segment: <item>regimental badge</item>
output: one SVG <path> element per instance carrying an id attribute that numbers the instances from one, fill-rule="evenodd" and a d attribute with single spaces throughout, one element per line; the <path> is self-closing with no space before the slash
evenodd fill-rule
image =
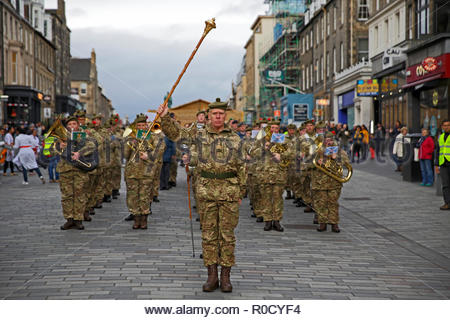
<path id="1" fill-rule="evenodd" d="M 138 130 L 136 138 L 142 140 L 144 138 L 145 134 L 148 131 L 146 130 Z M 151 132 L 150 131 L 146 137 L 146 140 L 149 140 L 151 136 Z"/>
<path id="2" fill-rule="evenodd" d="M 73 131 L 71 134 L 71 140 L 78 141 L 84 141 L 86 138 L 86 132 L 78 131 Z"/>

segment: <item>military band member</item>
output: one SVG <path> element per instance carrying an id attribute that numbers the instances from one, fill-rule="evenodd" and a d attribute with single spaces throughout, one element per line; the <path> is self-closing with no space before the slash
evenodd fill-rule
<path id="1" fill-rule="evenodd" d="M 252 156 L 253 170 L 253 181 L 254 199 L 252 202 L 253 210 L 256 217 L 256 222 L 260 223 L 264 222 L 263 212 L 264 206 L 263 208 L 262 195 L 262 189 L 263 183 L 262 183 L 264 176 L 264 165 L 263 161 L 259 161 L 255 156 Z M 260 130 L 264 130 L 264 129 L 267 124 L 267 120 L 261 119 L 258 126 Z M 254 148 L 256 148 L 258 142 L 255 138 L 254 143 Z"/>
<path id="2" fill-rule="evenodd" d="M 261 199 L 262 215 L 265 223 L 264 230 L 269 231 L 273 229 L 282 233 L 284 230 L 280 223 L 283 216 L 283 200 L 282 196 L 287 180 L 287 167 L 283 166 L 281 162 L 290 160 L 293 156 L 293 152 L 288 146 L 284 152 L 280 153 L 270 151 L 274 144 L 264 138 L 258 141 L 257 146 L 251 153 L 257 162 L 261 162 L 261 174 L 259 178 L 261 183 Z M 279 133 L 280 127 L 280 121 L 274 120 L 268 123 L 272 136 Z"/>
<path id="3" fill-rule="evenodd" d="M 194 164 L 199 173 L 196 188 L 197 197 L 202 209 L 202 243 L 204 264 L 208 270 L 208 278 L 203 287 L 203 291 L 210 292 L 218 288 L 219 283 L 217 266 L 221 264 L 220 287 L 223 292 L 232 292 L 230 277 L 231 268 L 235 263 L 235 257 L 234 253 L 236 240 L 234 232 L 239 220 L 239 206 L 245 193 L 245 170 L 243 161 L 239 156 L 240 138 L 225 123 L 227 104 L 218 100 L 208 106 L 208 110 L 210 122 L 203 130 L 199 130 L 195 136 L 197 144 L 192 145 L 190 155 L 184 155 L 183 159 L 186 164 Z M 162 129 L 169 139 L 175 141 L 180 138 L 181 128 L 167 114 L 168 110 L 167 105 L 161 105 L 158 110 L 162 118 Z"/>
<path id="4" fill-rule="evenodd" d="M 293 191 L 295 199 L 294 202 L 296 205 L 296 207 L 304 207 L 305 205 L 303 198 L 304 190 L 302 181 L 301 166 L 302 159 L 301 146 L 306 130 L 305 123 L 301 123 L 303 124 L 299 127 L 299 132 L 294 144 L 295 148 L 295 153 L 294 170 L 295 170 L 294 174 Z"/>
<path id="5" fill-rule="evenodd" d="M 81 142 L 81 137 L 71 141 L 70 151 L 67 147 L 67 143 L 62 141 L 57 142 L 61 151 L 63 151 L 63 155 L 57 166 L 60 178 L 61 201 L 63 212 L 63 217 L 67 220 L 65 224 L 61 226 L 61 230 L 65 230 L 73 228 L 80 230 L 84 229 L 82 222 L 87 200 L 86 185 L 89 180 L 89 176 L 87 172 L 76 167 L 73 163 L 66 160 L 68 158 L 75 161 L 84 155 L 88 155 L 95 151 L 95 144 L 87 139 Z M 70 116 L 66 121 L 66 127 L 70 132 L 79 130 L 79 125 L 76 117 Z M 83 147 L 78 149 L 79 145 Z"/>
<path id="6" fill-rule="evenodd" d="M 147 229 L 148 220 L 148 216 L 150 212 L 149 207 L 152 183 L 156 165 L 151 161 L 150 152 L 156 148 L 155 139 L 150 133 L 144 141 L 144 147 L 140 150 L 137 149 L 140 142 L 142 142 L 143 137 L 133 137 L 129 136 L 125 145 L 124 156 L 126 160 L 125 175 L 125 180 L 127 188 L 127 204 L 129 211 L 134 215 L 134 220 L 133 229 Z M 147 116 L 143 114 L 139 114 L 136 118 L 134 122 L 139 135 L 139 129 L 142 134 L 147 131 L 148 127 L 147 122 Z"/>
<path id="7" fill-rule="evenodd" d="M 291 161 L 291 162 L 288 168 L 287 181 L 285 189 L 286 189 L 287 195 L 285 199 L 287 200 L 294 199 L 293 191 L 294 191 L 295 168 L 295 165 L 296 167 L 295 161 Z M 287 127 L 287 132 L 286 139 L 289 144 L 290 144 L 291 148 L 295 148 L 295 144 L 297 140 L 296 131 L 297 133 L 297 128 L 295 124 L 289 124 Z"/>
<path id="8" fill-rule="evenodd" d="M 305 122 L 306 132 L 302 140 L 301 145 L 301 154 L 302 158 L 301 167 L 301 177 L 300 182 L 302 185 L 303 194 L 302 192 L 302 198 L 306 207 L 304 212 L 313 212 L 313 203 L 311 189 L 311 172 L 314 168 L 314 165 L 312 163 L 312 157 L 315 151 L 316 147 L 316 140 L 317 136 L 315 132 L 315 125 L 313 120 L 309 120 Z M 314 219 L 313 223 L 317 225 L 317 219 Z"/>
<path id="9" fill-rule="evenodd" d="M 117 199 L 120 194 L 119 190 L 120 190 L 121 181 L 122 157 L 123 157 L 122 152 L 122 139 L 123 134 L 122 130 L 119 125 L 120 125 L 120 119 L 118 114 L 116 114 L 111 117 L 110 121 L 112 128 L 112 133 L 113 133 L 111 137 L 112 141 L 112 150 L 113 148 L 112 157 L 112 163 L 113 161 L 112 168 L 112 186 L 113 184 L 112 195 L 113 199 Z"/>
<path id="10" fill-rule="evenodd" d="M 319 227 L 317 231 L 322 232 L 327 230 L 327 224 L 331 224 L 333 232 L 339 233 L 340 231 L 338 224 L 339 222 L 339 205 L 338 200 L 340 196 L 342 187 L 342 183 L 331 177 L 320 170 L 312 170 L 311 181 L 311 187 L 314 193 L 314 208 L 318 216 Z M 348 157 L 345 151 L 337 148 L 338 145 L 334 139 L 334 135 L 330 132 L 327 132 L 325 137 L 324 148 L 318 149 L 319 154 L 317 162 L 321 164 L 326 162 L 327 158 L 331 158 L 338 163 L 338 166 L 342 167 L 344 163 L 349 163 Z M 324 150 L 328 147 L 333 147 L 337 147 L 331 153 L 327 155 Z"/>

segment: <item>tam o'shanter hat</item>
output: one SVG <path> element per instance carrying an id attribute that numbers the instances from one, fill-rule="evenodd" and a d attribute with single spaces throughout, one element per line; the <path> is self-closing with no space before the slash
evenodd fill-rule
<path id="1" fill-rule="evenodd" d="M 220 109 L 226 111 L 228 108 L 228 104 L 227 102 L 223 102 L 219 99 L 221 98 L 216 98 L 216 100 L 215 102 L 208 105 L 208 111 L 212 109 Z"/>
<path id="2" fill-rule="evenodd" d="M 69 123 L 67 122 L 74 121 L 78 123 L 78 120 L 76 116 L 74 115 L 70 115 L 72 116 L 69 116 L 64 120 L 66 125 Z"/>
<path id="3" fill-rule="evenodd" d="M 297 129 L 296 125 L 291 123 L 291 125 L 290 123 L 287 127 L 287 129 L 295 129 L 296 130 Z"/>
<path id="4" fill-rule="evenodd" d="M 196 115 L 197 116 L 201 114 L 204 114 L 205 116 L 206 112 L 205 110 L 201 110 L 197 112 Z"/>
<path id="5" fill-rule="evenodd" d="M 92 116 L 92 120 L 97 119 L 102 119 L 103 117 L 103 115 L 99 113 L 94 113 Z"/>
<path id="6" fill-rule="evenodd" d="M 305 128 L 307 124 L 310 124 L 315 125 L 315 123 L 313 119 L 310 119 L 302 123 L 305 125 Z"/>
<path id="7" fill-rule="evenodd" d="M 273 119 L 269 121 L 268 124 L 269 125 L 278 125 L 279 127 L 280 123 L 280 120 L 274 119 Z"/>
<path id="8" fill-rule="evenodd" d="M 326 131 L 325 138 L 334 138 L 334 134 L 331 132 L 327 132 Z"/>
<path id="9" fill-rule="evenodd" d="M 75 117 L 82 118 L 86 117 L 86 111 L 84 110 L 78 110 L 73 114 Z"/>
<path id="10" fill-rule="evenodd" d="M 137 115 L 135 120 L 134 121 L 135 124 L 145 122 L 147 122 L 148 116 L 142 113 Z"/>
<path id="11" fill-rule="evenodd" d="M 326 126 L 325 122 L 321 121 L 320 121 L 316 124 L 316 128 L 321 129 L 325 128 Z"/>

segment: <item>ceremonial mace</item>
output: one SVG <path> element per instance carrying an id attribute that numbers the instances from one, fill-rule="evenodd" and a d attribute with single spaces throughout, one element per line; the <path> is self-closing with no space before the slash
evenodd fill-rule
<path id="1" fill-rule="evenodd" d="M 207 34 L 213 29 L 216 28 L 215 17 L 210 20 L 205 21 L 205 28 L 203 33 L 197 45 L 189 58 L 180 74 L 177 79 L 168 95 L 166 97 L 163 104 L 165 105 L 168 102 L 188 67 L 202 43 Z M 150 125 L 148 130 L 145 133 L 142 139 L 139 143 L 135 153 L 134 152 L 130 160 L 133 161 L 135 157 L 139 152 L 143 152 L 143 148 L 145 144 L 145 141 L 148 135 L 151 131 L 153 127 L 160 115 L 158 112 Z"/>

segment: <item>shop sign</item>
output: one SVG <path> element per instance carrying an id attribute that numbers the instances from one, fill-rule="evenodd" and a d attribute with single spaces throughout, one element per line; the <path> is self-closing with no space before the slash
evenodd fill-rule
<path id="1" fill-rule="evenodd" d="M 46 119 L 50 119 L 51 117 L 51 108 L 45 108 L 43 109 L 44 111 L 44 118 Z"/>
<path id="2" fill-rule="evenodd" d="M 425 58 L 422 64 L 423 68 L 428 72 L 431 72 L 436 70 L 438 66 L 438 64 L 437 60 L 433 57 L 428 57 L 426 58 Z"/>
<path id="3" fill-rule="evenodd" d="M 395 64 L 399 63 L 406 60 L 406 57 L 405 52 L 406 48 L 393 47 L 384 51 L 382 62 L 383 70 L 391 67 Z"/>
<path id="4" fill-rule="evenodd" d="M 431 77 L 437 78 L 436 76 L 440 75 L 440 78 L 450 78 L 450 53 L 449 53 L 436 57 L 428 57 L 423 60 L 422 63 L 411 66 L 407 68 L 407 83 L 410 83 Z"/>
<path id="5" fill-rule="evenodd" d="M 51 100 L 51 96 L 49 95 L 44 95 L 43 100 L 46 102 L 50 102 Z"/>
<path id="6" fill-rule="evenodd" d="M 377 78 L 372 80 L 357 80 L 356 90 L 357 92 L 357 96 L 377 96 L 379 91 L 379 86 Z"/>
<path id="7" fill-rule="evenodd" d="M 330 103 L 329 99 L 316 99 L 316 104 L 320 106 L 328 106 Z"/>
<path id="8" fill-rule="evenodd" d="M 284 79 L 284 71 L 282 70 L 268 70 L 266 71 L 265 72 L 265 76 L 268 82 L 269 81 L 273 80 L 278 81 L 283 81 Z"/>

